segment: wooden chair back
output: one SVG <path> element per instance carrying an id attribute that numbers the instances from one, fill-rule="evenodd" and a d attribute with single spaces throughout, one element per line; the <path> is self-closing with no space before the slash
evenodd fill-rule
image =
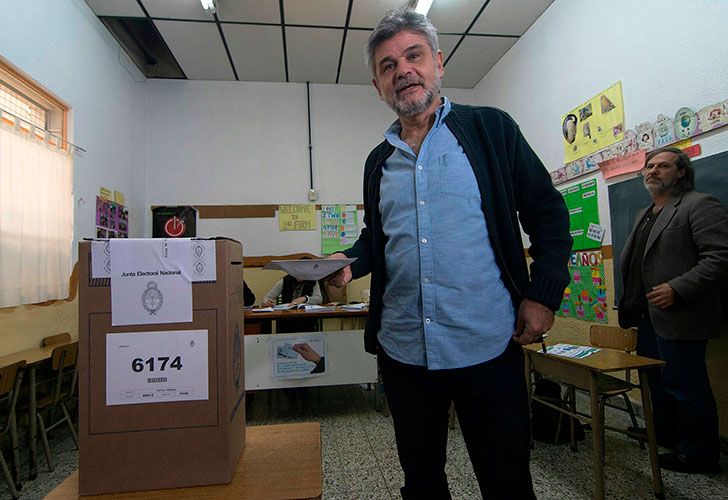
<path id="1" fill-rule="evenodd" d="M 42 343 L 42 347 L 48 347 L 56 345 L 65 344 L 71 342 L 71 337 L 70 333 L 66 332 L 59 334 L 50 336 L 43 338 Z"/>
<path id="2" fill-rule="evenodd" d="M 590 330 L 590 344 L 596 347 L 621 350 L 630 353 L 636 351 L 637 341 L 637 331 L 631 328 L 627 329 L 623 329 L 615 326 L 603 325 L 591 325 Z"/>
<path id="3" fill-rule="evenodd" d="M 55 347 L 52 352 L 52 369 L 56 371 L 70 367 L 75 366 L 78 352 L 78 341 L 66 344 Z"/>
<path id="4" fill-rule="evenodd" d="M 16 384 L 16 380 L 18 377 L 18 373 L 22 371 L 27 363 L 24 359 L 10 365 L 0 368 L 0 398 L 8 394 L 15 389 Z"/>

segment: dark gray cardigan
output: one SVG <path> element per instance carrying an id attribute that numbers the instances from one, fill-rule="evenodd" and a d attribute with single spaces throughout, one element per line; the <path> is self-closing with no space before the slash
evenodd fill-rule
<path id="1" fill-rule="evenodd" d="M 524 297 L 532 299 L 554 310 L 559 308 L 565 287 L 569 281 L 567 263 L 573 242 L 569 232 L 569 216 L 562 196 L 554 187 L 546 169 L 527 143 L 515 122 L 504 112 L 495 108 L 466 106 L 453 103 L 445 121 L 463 148 L 475 173 L 482 200 L 482 208 L 501 277 L 512 298 L 516 311 Z M 371 272 L 371 291 L 369 315 L 365 331 L 365 349 L 374 355 L 379 347 L 376 337 L 381 325 L 382 301 L 386 279 L 384 251 L 386 240 L 382 227 L 379 203 L 382 166 L 395 149 L 385 140 L 371 152 L 366 160 L 364 176 L 364 228 L 354 246 L 343 253 L 357 259 L 351 267 L 355 279 Z M 529 276 L 518 220 L 530 239 L 529 255 L 533 258 Z"/>

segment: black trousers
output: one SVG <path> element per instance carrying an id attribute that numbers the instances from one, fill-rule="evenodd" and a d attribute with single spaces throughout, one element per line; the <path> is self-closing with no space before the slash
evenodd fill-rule
<path id="1" fill-rule="evenodd" d="M 662 360 L 667 363 L 660 369 L 647 370 L 648 383 L 654 412 L 654 421 L 658 442 L 673 447 L 686 456 L 688 460 L 711 463 L 717 463 L 720 455 L 719 421 L 716 403 L 709 380 L 706 363 L 707 340 L 671 340 L 660 337 L 655 331 L 650 319 L 646 317 L 641 320 L 638 327 L 637 354 Z"/>
<path id="2" fill-rule="evenodd" d="M 488 362 L 464 368 L 444 370 L 432 370 L 398 362 L 383 353 L 379 354 L 382 378 L 386 396 L 393 420 L 400 463 L 404 472 L 405 484 L 401 489 L 403 499 L 449 499 L 450 495 L 445 470 L 449 406 L 454 402 L 460 426 L 483 497 L 489 499 L 535 499 L 529 466 L 530 454 L 530 424 L 523 354 L 520 346 L 511 342 L 504 353 Z"/>

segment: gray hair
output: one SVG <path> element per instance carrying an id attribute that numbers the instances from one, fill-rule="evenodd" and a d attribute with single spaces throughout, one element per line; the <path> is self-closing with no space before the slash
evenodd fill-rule
<path id="1" fill-rule="evenodd" d="M 685 175 L 678 179 L 674 189 L 675 194 L 694 190 L 694 171 L 690 159 L 684 151 L 675 147 L 663 147 L 651 151 L 646 156 L 644 166 L 656 155 L 667 152 L 672 153 L 676 156 L 675 160 L 675 164 L 678 170 L 685 170 Z"/>
<path id="2" fill-rule="evenodd" d="M 411 31 L 420 34 L 425 37 L 432 51 L 433 57 L 436 57 L 439 50 L 439 43 L 436 29 L 429 19 L 425 16 L 416 12 L 408 6 L 404 6 L 388 11 L 379 22 L 370 36 L 367 43 L 365 59 L 366 64 L 369 70 L 374 74 L 374 55 L 377 48 L 381 43 L 393 37 L 402 31 Z"/>

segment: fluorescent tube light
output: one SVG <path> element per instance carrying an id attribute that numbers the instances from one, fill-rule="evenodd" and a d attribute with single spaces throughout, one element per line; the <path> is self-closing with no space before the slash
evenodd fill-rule
<path id="1" fill-rule="evenodd" d="M 214 14 L 216 10 L 215 0 L 200 0 L 202 6 L 205 10 L 210 12 L 210 13 Z"/>
<path id="2" fill-rule="evenodd" d="M 416 4 L 415 9 L 416 12 L 426 16 L 433 2 L 433 0 L 418 0 Z"/>

